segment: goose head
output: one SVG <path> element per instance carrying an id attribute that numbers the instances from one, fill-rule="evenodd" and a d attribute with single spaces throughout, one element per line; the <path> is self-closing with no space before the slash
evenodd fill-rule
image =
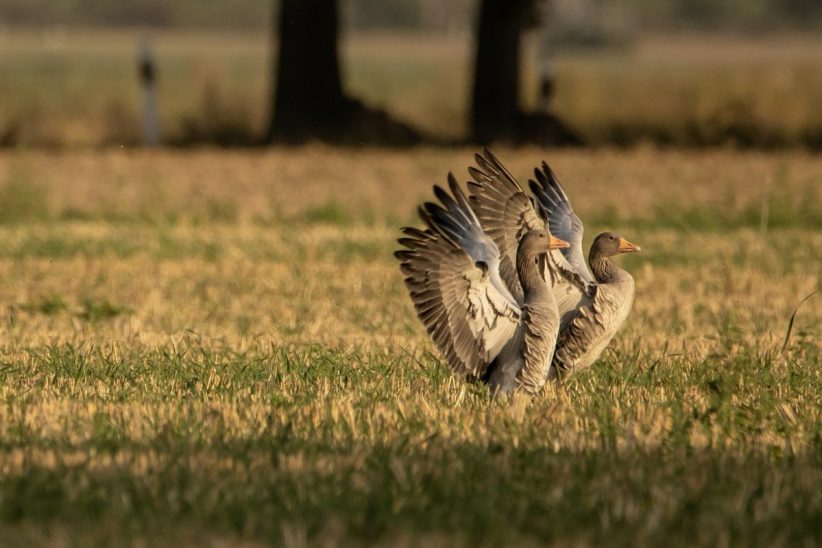
<path id="1" fill-rule="evenodd" d="M 548 253 L 553 249 L 558 249 L 571 247 L 569 243 L 552 235 L 546 230 L 530 230 L 520 240 L 517 252 L 517 268 L 521 284 L 526 292 L 531 288 L 538 286 L 540 280 L 547 281 L 548 259 Z"/>
<path id="2" fill-rule="evenodd" d="M 542 255 L 546 254 L 551 250 L 571 247 L 569 243 L 552 235 L 546 230 L 531 230 L 524 235 L 520 240 L 518 254 L 522 254 L 526 259 L 532 259 Z"/>
<path id="3" fill-rule="evenodd" d="M 618 234 L 611 232 L 605 232 L 598 235 L 595 239 L 592 245 L 591 252 L 591 256 L 609 257 L 620 254 L 627 253 L 641 252 L 640 246 L 632 243 Z"/>

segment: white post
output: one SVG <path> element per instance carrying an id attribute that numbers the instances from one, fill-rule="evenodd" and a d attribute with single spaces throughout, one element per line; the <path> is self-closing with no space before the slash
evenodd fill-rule
<path id="1" fill-rule="evenodd" d="M 150 147 L 157 146 L 159 142 L 159 129 L 155 83 L 156 79 L 156 65 L 152 49 L 148 39 L 142 38 L 138 55 L 138 68 L 142 98 L 142 116 L 143 144 Z"/>

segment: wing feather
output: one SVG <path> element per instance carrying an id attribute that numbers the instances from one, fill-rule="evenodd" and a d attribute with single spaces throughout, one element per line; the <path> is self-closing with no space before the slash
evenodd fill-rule
<path id="1" fill-rule="evenodd" d="M 465 195 L 453 177 L 449 176 L 449 192 L 439 187 L 433 189 L 441 204 L 429 202 L 420 207 L 420 215 L 429 229 L 423 230 L 409 228 L 403 229 L 405 236 L 398 241 L 405 248 L 394 253 L 400 262 L 406 285 L 419 317 L 437 347 L 455 372 L 481 378 L 489 365 L 511 339 L 520 323 L 521 310 L 500 278 L 499 269 L 500 263 L 499 250 L 493 240 L 485 234 Z"/>
<path id="2" fill-rule="evenodd" d="M 539 216 L 533 202 L 524 192 L 520 185 L 493 154 L 485 148 L 481 154 L 475 154 L 476 167 L 469 167 L 469 172 L 474 180 L 468 183 L 471 204 L 487 234 L 493 239 L 500 251 L 500 275 L 518 303 L 523 303 L 523 292 L 516 269 L 516 254 L 519 241 L 526 232 L 545 228 L 545 222 Z"/>
<path id="3" fill-rule="evenodd" d="M 471 195 L 471 204 L 484 229 L 497 245 L 500 251 L 500 274 L 519 304 L 523 299 L 523 292 L 516 269 L 516 253 L 519 240 L 526 231 L 547 228 L 546 220 L 538 214 L 541 210 L 495 156 L 485 148 L 481 154 L 474 155 L 478 167 L 468 169 L 474 180 L 468 184 Z M 558 293 L 567 293 L 565 309 L 560 308 L 560 313 L 569 311 L 590 292 L 588 283 L 567 260 L 560 250 L 554 250 L 549 254 L 551 258 L 548 268 L 555 297 L 559 297 Z M 562 235 L 553 232 L 553 228 L 549 226 L 549 232 L 564 239 Z"/>
<path id="4" fill-rule="evenodd" d="M 571 247 L 561 250 L 561 253 L 578 275 L 587 283 L 596 283 L 585 261 L 582 247 L 583 233 L 583 225 L 579 217 L 575 214 L 567 196 L 554 173 L 544 161 L 541 169 L 534 170 L 536 180 L 529 180 L 529 186 L 535 197 L 543 215 L 548 219 L 549 228 L 552 234 L 569 242 Z"/>

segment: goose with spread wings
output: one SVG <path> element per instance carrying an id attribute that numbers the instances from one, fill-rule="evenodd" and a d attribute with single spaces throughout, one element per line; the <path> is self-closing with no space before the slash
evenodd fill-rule
<path id="1" fill-rule="evenodd" d="M 520 232 L 510 251 L 512 263 L 502 279 L 500 250 L 494 240 L 485 233 L 466 196 L 452 175 L 449 175 L 449 192 L 435 185 L 434 191 L 441 204 L 428 202 L 419 208 L 419 215 L 428 227 L 424 230 L 404 227 L 405 237 L 398 241 L 405 249 L 395 252 L 418 316 L 436 345 L 454 371 L 470 378 L 485 380 L 494 394 L 520 391 L 533 396 L 548 380 L 560 318 L 546 274 L 549 270 L 548 252 L 570 244 L 552 236 L 545 224 Z M 515 276 L 517 292 L 512 293 L 509 279 Z M 523 194 L 512 199 L 527 202 L 531 201 Z"/>
<path id="2" fill-rule="evenodd" d="M 590 366 L 601 354 L 628 316 L 634 300 L 635 286 L 632 276 L 609 259 L 614 255 L 640 251 L 640 247 L 611 232 L 600 233 L 594 240 L 586 265 L 582 249 L 583 226 L 555 175 L 543 161 L 542 169 L 535 169 L 535 179 L 528 182 L 535 197 L 537 212 L 530 200 L 526 203 L 519 196 L 524 194 L 522 187 L 489 150 L 475 156 L 477 167 L 469 169 L 474 181 L 469 184 L 471 203 L 483 227 L 501 251 L 500 266 L 501 275 L 514 295 L 518 295 L 514 271 L 514 244 L 521 233 L 547 226 L 551 234 L 570 243 L 568 247 L 550 253 L 551 274 L 558 277 L 552 284 L 552 291 L 561 318 L 559 334 L 548 378 L 562 377 Z"/>

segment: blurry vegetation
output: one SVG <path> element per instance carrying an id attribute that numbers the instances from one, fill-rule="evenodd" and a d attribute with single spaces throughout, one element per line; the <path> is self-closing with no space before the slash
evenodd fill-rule
<path id="1" fill-rule="evenodd" d="M 526 35 L 522 64 L 521 111 L 556 113 L 585 144 L 631 146 L 643 143 L 690 147 L 727 146 L 758 148 L 804 147 L 822 149 L 822 46 L 812 38 L 764 32 L 810 30 L 820 26 L 822 3 L 805 1 L 671 0 L 666 2 L 599 0 L 576 1 L 552 0 L 547 11 L 548 30 Z M 276 1 L 234 0 L 229 3 L 141 0 L 114 3 L 95 0 L 0 0 L 0 71 L 11 76 L 0 81 L 0 147 L 100 145 L 129 146 L 139 144 L 140 99 L 135 82 L 135 50 L 141 30 L 90 30 L 86 28 L 141 25 L 155 29 L 159 76 L 158 91 L 161 127 L 165 143 L 177 146 L 199 145 L 244 146 L 264 141 L 272 109 L 268 105 L 272 80 L 267 30 Z M 467 122 L 472 73 L 470 32 L 475 22 L 474 1 L 442 2 L 431 0 L 342 0 L 342 78 L 349 111 L 368 114 L 337 123 L 349 136 L 348 143 L 387 142 L 375 128 L 397 127 L 397 142 L 417 131 L 434 143 L 462 143 L 472 131 Z M 540 72 L 548 64 L 555 78 L 550 105 L 538 97 Z M 425 30 L 420 33 L 369 33 L 361 29 Z M 709 30 L 711 38 L 691 36 Z M 721 37 L 728 30 L 736 38 Z"/>
<path id="2" fill-rule="evenodd" d="M 79 318 L 92 322 L 113 318 L 129 312 L 128 307 L 113 304 L 105 299 L 98 300 L 86 298 L 74 315 Z M 23 310 L 30 313 L 37 313 L 48 316 L 56 315 L 69 309 L 69 305 L 59 294 L 49 294 L 19 305 L 19 309 Z"/>
<path id="3" fill-rule="evenodd" d="M 220 2 L 206 2 L 199 0 L 125 0 L 117 2 L 100 0 L 0 0 L 0 25 L 137 26 L 205 28 L 264 29 L 269 24 L 272 0 L 232 0 Z M 822 4 L 814 0 L 547 0 L 561 11 L 575 13 L 586 12 L 591 28 L 602 27 L 602 20 L 619 13 L 619 17 L 632 20 L 636 28 L 647 30 L 728 30 L 754 32 L 791 29 L 809 30 L 822 28 Z M 384 28 L 425 29 L 447 31 L 470 28 L 475 6 L 474 0 L 390 0 L 344 0 L 342 7 L 347 24 L 355 28 Z"/>
<path id="4" fill-rule="evenodd" d="M 247 146 L 259 142 L 260 138 L 254 128 L 249 115 L 247 105 L 241 100 L 232 100 L 227 98 L 216 81 L 209 79 L 204 83 L 201 102 L 198 110 L 184 115 L 181 120 L 179 132 L 170 139 L 171 144 L 181 145 L 214 144 L 220 146 Z"/>
<path id="5" fill-rule="evenodd" d="M 13 171 L 10 178 L 5 181 L 0 181 L 0 223 L 18 223 L 36 221 L 47 219 L 50 215 L 48 190 L 23 171 Z"/>
<path id="6" fill-rule="evenodd" d="M 349 22 L 355 28 L 366 28 L 370 27 L 385 28 L 399 28 L 418 27 L 422 24 L 421 9 L 421 2 L 417 0 L 395 0 L 388 2 L 381 0 L 359 0 L 353 2 L 349 0 L 348 4 L 349 10 Z"/>
<path id="7" fill-rule="evenodd" d="M 85 299 L 82 304 L 82 309 L 78 314 L 79 318 L 92 322 L 113 318 L 129 312 L 128 307 L 114 304 L 105 299 L 100 300 L 90 299 Z"/>
<path id="8" fill-rule="evenodd" d="M 656 30 L 730 30 L 738 32 L 751 32 L 797 30 L 810 30 L 822 28 L 822 4 L 816 0 L 667 0 L 663 1 L 649 0 L 629 0 L 626 4 L 630 7 L 632 14 L 644 27 Z M 620 0 L 600 0 L 600 4 L 617 4 Z"/>
<path id="9" fill-rule="evenodd" d="M 221 245 L 219 236 L 204 229 L 219 231 L 237 226 L 328 230 L 394 227 L 416 222 L 415 207 L 450 168 L 461 181 L 474 149 L 419 149 L 419 158 L 412 152 L 364 150 L 352 155 L 349 150 L 320 147 L 274 149 L 266 153 L 242 151 L 218 152 L 212 149 L 152 152 L 149 156 L 112 150 L 108 156 L 95 151 L 54 153 L 34 151 L 0 154 L 0 172 L 10 173 L 5 184 L 0 180 L 0 224 L 12 233 L 0 240 L 0 258 L 45 257 L 134 257 L 143 254 L 158 260 L 177 257 L 214 258 L 233 254 Z M 692 231 L 822 229 L 822 189 L 819 159 L 801 152 L 651 152 L 644 146 L 629 152 L 599 151 L 601 168 L 590 167 L 591 152 L 526 149 L 523 153 L 494 148 L 516 176 L 523 180 L 540 160 L 547 159 L 572 191 L 575 207 L 592 224 L 603 228 L 627 225 L 643 230 L 662 227 Z M 73 235 L 60 230 L 66 223 L 107 228 Z M 65 185 L 65 173 L 76 174 L 71 185 Z M 37 231 L 19 232 L 24 226 L 39 226 Z M 152 238 L 151 231 L 161 231 L 163 238 Z M 193 231 L 180 233 L 181 226 Z"/>
<path id="10" fill-rule="evenodd" d="M 302 218 L 304 222 L 314 224 L 327 224 L 341 226 L 345 226 L 351 224 L 352 220 L 350 213 L 345 210 L 337 201 L 330 201 L 322 205 L 308 209 L 304 214 Z"/>
<path id="11" fill-rule="evenodd" d="M 30 312 L 35 312 L 47 315 L 52 315 L 60 312 L 68 308 L 68 306 L 61 296 L 54 294 L 50 294 L 30 302 L 24 303 L 19 306 L 20 309 Z"/>
<path id="12" fill-rule="evenodd" d="M 648 38 L 620 50 L 561 50 L 552 58 L 556 79 L 552 106 L 588 144 L 630 146 L 647 142 L 670 146 L 698 147 L 723 145 L 758 148 L 803 147 L 822 149 L 822 44 L 809 39 L 751 41 L 746 39 L 706 38 Z M 1 146 L 134 145 L 139 139 L 139 98 L 133 68 L 138 35 L 85 32 L 67 32 L 57 47 L 37 32 L 14 33 L 0 43 L 0 67 L 11 77 L 0 80 L 0 133 L 7 135 Z M 166 142 L 177 145 L 212 143 L 241 146 L 263 138 L 268 113 L 266 98 L 269 84 L 267 42 L 263 34 L 217 36 L 211 33 L 160 33 L 156 39 L 159 62 L 159 99 L 161 124 Z M 469 57 L 470 40 L 458 37 L 404 36 L 389 37 L 357 34 L 345 38 L 344 80 L 353 95 L 442 140 L 457 142 L 467 134 L 466 111 L 471 72 L 464 61 Z M 537 104 L 537 73 L 540 50 L 532 36 L 524 44 L 522 99 L 528 109 Z"/>

